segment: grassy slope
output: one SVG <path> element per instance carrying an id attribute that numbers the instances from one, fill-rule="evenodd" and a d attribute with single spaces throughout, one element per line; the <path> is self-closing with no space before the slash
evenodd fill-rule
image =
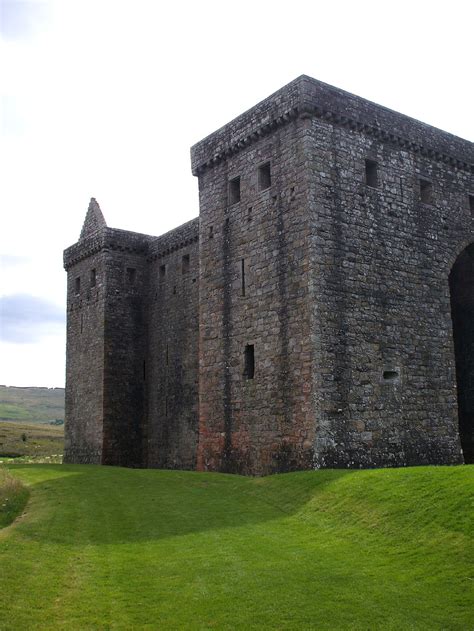
<path id="1" fill-rule="evenodd" d="M 57 419 L 64 419 L 64 389 L 60 388 L 16 387 L 7 387 L 0 384 L 0 420 L 21 421 L 40 423 Z"/>
<path id="2" fill-rule="evenodd" d="M 8 422 L 0 422 L 0 462 L 4 461 L 8 458 L 13 458 L 24 457 L 36 459 L 55 454 L 56 456 L 63 454 L 64 436 L 64 426 L 39 425 L 30 423 Z"/>
<path id="3" fill-rule="evenodd" d="M 305 472 L 252 479 L 227 475 L 82 466 L 25 465 L 12 467 L 13 472 L 31 485 L 32 494 L 26 516 L 0 534 L 0 629 L 288 629 L 441 630 L 474 628 L 474 506 L 474 467 L 425 467 L 394 470 Z"/>
<path id="4" fill-rule="evenodd" d="M 5 467 L 0 466 L 0 528 L 7 526 L 19 515 L 26 505 L 29 495 L 28 489 L 23 485 L 19 479 L 11 475 Z"/>

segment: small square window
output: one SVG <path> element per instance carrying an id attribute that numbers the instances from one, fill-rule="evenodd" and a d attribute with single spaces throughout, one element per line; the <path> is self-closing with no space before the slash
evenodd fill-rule
<path id="1" fill-rule="evenodd" d="M 365 182 L 367 186 L 374 188 L 378 188 L 378 165 L 376 161 L 366 159 L 365 162 Z"/>
<path id="2" fill-rule="evenodd" d="M 259 192 L 270 188 L 271 184 L 271 177 L 270 162 L 268 162 L 258 168 L 258 186 Z"/>
<path id="3" fill-rule="evenodd" d="M 229 197 L 229 206 L 240 202 L 241 197 L 240 178 L 241 177 L 237 177 L 229 181 L 229 189 L 228 193 Z"/>
<path id="4" fill-rule="evenodd" d="M 423 179 L 419 179 L 420 194 L 420 198 L 421 202 L 428 204 L 432 203 L 432 184 L 430 181 Z"/>

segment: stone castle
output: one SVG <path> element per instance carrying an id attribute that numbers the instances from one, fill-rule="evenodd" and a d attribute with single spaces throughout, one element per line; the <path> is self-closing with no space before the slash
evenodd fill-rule
<path id="1" fill-rule="evenodd" d="M 321 467 L 367 467 L 474 462 L 474 225 L 473 144 L 303 75 L 191 148 L 193 174 L 199 178 L 200 216 L 159 238 L 107 227 L 97 201 L 91 200 L 79 241 L 64 252 L 64 263 L 68 274 L 65 462 L 222 471 L 256 475 Z"/>

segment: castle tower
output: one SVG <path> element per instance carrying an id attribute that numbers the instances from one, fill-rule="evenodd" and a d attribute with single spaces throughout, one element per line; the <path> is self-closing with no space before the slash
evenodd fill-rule
<path id="1" fill-rule="evenodd" d="M 147 280 L 145 257 L 149 238 L 143 235 L 108 228 L 96 199 L 91 199 L 79 241 L 64 252 L 64 264 L 68 273 L 66 390 L 65 449 L 65 462 L 113 464 L 131 466 L 143 466 L 144 459 L 145 421 L 144 415 L 146 369 L 145 358 L 145 346 L 146 325 L 144 313 L 144 297 Z"/>
<path id="2" fill-rule="evenodd" d="M 308 208 L 310 177 L 306 135 L 309 121 L 298 114 L 300 83 L 295 81 L 282 92 L 284 98 L 269 98 L 193 147 L 192 152 L 193 173 L 199 177 L 200 203 L 200 433 L 197 465 L 202 469 L 258 474 L 312 467 L 315 435 L 315 419 L 313 403 L 313 336 L 311 300 L 312 276 L 311 255 L 311 226 Z"/>
<path id="3" fill-rule="evenodd" d="M 200 247 L 200 418 L 198 465 L 201 469 L 264 473 L 311 467 L 360 467 L 462 462 L 460 427 L 467 453 L 471 453 L 474 433 L 472 393 L 467 393 L 474 363 L 454 349 L 449 280 L 452 266 L 463 249 L 474 240 L 472 180 L 473 144 L 303 75 L 192 148 L 192 172 L 199 177 L 201 234 Z M 459 321 L 469 265 L 459 268 L 466 278 L 452 284 L 454 321 Z M 457 349 L 470 348 L 474 325 L 457 326 Z M 458 420 L 457 398 L 462 406 L 462 424 Z"/>

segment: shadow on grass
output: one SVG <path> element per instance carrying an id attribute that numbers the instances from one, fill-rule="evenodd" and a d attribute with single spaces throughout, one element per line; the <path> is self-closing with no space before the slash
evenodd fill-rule
<path id="1" fill-rule="evenodd" d="M 32 487 L 32 498 L 27 510 L 31 517 L 18 524 L 22 537 L 69 545 L 122 544 L 164 539 L 219 529 L 230 529 L 284 518 L 295 513 L 327 486 L 344 476 L 353 475 L 355 471 L 335 470 L 322 470 L 317 473 L 303 472 L 259 478 L 250 478 L 226 474 L 155 470 L 135 470 L 111 467 L 64 465 L 13 465 L 10 470 Z"/>

